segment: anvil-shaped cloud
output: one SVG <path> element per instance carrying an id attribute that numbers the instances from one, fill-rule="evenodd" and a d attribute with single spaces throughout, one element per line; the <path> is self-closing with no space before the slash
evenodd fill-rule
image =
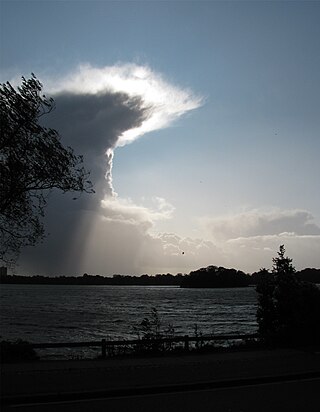
<path id="1" fill-rule="evenodd" d="M 169 123 L 188 111 L 197 108 L 201 103 L 202 99 L 193 95 L 190 91 L 181 89 L 165 81 L 160 74 L 156 73 L 148 67 L 130 64 L 99 68 L 95 68 L 89 65 L 80 66 L 78 70 L 50 87 L 51 91 L 55 94 L 60 93 L 70 93 L 74 95 L 84 95 L 99 96 L 107 94 L 115 94 L 122 93 L 127 96 L 127 103 L 138 98 L 140 103 L 140 108 L 148 114 L 140 124 L 124 131 L 119 135 L 117 141 L 113 143 L 115 147 L 124 145 L 133 141 L 138 137 L 148 132 L 168 126 Z"/>
<path id="2" fill-rule="evenodd" d="M 65 261 L 78 261 L 78 257 L 69 251 L 75 249 L 75 239 L 80 237 L 84 240 L 76 247 L 78 256 L 83 256 L 79 249 L 84 250 L 87 257 L 91 250 L 97 251 L 97 242 L 104 244 L 111 251 L 115 236 L 110 233 L 123 233 L 124 240 L 128 225 L 137 225 L 132 230 L 141 236 L 146 235 L 155 220 L 171 218 L 174 207 L 159 196 L 153 199 L 155 207 L 151 209 L 141 205 L 136 205 L 129 199 L 119 197 L 114 189 L 112 179 L 112 166 L 115 149 L 133 142 L 144 134 L 169 126 L 172 122 L 189 111 L 201 106 L 202 99 L 194 95 L 191 91 L 179 88 L 164 80 L 163 76 L 148 67 L 131 64 L 125 64 L 98 68 L 84 64 L 63 78 L 57 79 L 42 79 L 48 94 L 54 97 L 56 108 L 46 119 L 47 126 L 57 129 L 62 138 L 63 143 L 70 146 L 83 155 L 86 166 L 91 172 L 91 179 L 95 185 L 96 195 L 81 196 L 78 202 L 72 202 L 68 196 L 53 196 L 50 202 L 46 219 L 46 224 L 51 235 L 41 247 L 24 254 L 22 262 L 37 261 L 38 271 L 46 271 L 49 266 L 51 272 L 65 271 Z M 98 269 L 103 273 L 109 273 L 111 269 L 100 264 Z M 72 264 L 67 271 L 75 271 L 78 265 Z M 137 242 L 145 244 L 145 237 Z M 126 242 L 118 241 L 122 248 Z M 85 268 L 89 271 L 95 271 L 93 267 Z M 96 262 L 100 259 L 94 252 Z M 58 230 L 56 222 L 63 228 Z M 128 252 L 128 259 L 132 261 L 132 257 Z M 113 252 L 111 256 L 115 257 L 117 253 Z M 94 224 L 99 219 L 99 225 Z M 84 226 L 86 231 L 81 231 Z"/>
<path id="3" fill-rule="evenodd" d="M 64 138 L 71 140 L 73 145 L 81 150 L 97 153 L 103 151 L 106 158 L 106 166 L 107 194 L 114 194 L 112 183 L 112 162 L 115 148 L 120 147 L 132 142 L 146 133 L 166 127 L 183 114 L 200 106 L 202 99 L 193 95 L 191 91 L 181 89 L 165 81 L 161 75 L 155 72 L 148 67 L 131 64 L 127 64 L 99 68 L 95 68 L 89 65 L 80 66 L 76 71 L 57 81 L 47 80 L 48 90 L 55 98 L 57 106 L 56 117 L 59 129 Z"/>

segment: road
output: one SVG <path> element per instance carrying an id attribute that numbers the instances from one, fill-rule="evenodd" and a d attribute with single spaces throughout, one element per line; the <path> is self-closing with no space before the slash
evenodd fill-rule
<path id="1" fill-rule="evenodd" d="M 80 412 L 96 412 L 100 411 L 123 412 L 199 412 L 278 412 L 318 412 L 320 408 L 320 378 L 283 382 L 256 384 L 224 388 L 218 388 L 202 390 L 192 390 L 177 392 L 127 396 L 85 400 L 19 405 L 14 405 L 3 408 L 2 412 L 53 412 L 57 411 Z"/>

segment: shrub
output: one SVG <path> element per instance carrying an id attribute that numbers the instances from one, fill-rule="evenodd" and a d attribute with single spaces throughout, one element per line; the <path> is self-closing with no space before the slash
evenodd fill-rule
<path id="1" fill-rule="evenodd" d="M 163 329 L 161 320 L 157 310 L 155 307 L 151 307 L 151 310 L 149 316 L 146 316 L 138 325 L 133 327 L 134 332 L 136 333 L 141 343 L 137 348 L 137 352 L 163 352 L 172 351 L 174 348 L 174 344 L 169 342 L 161 342 L 160 340 L 163 338 L 173 338 L 175 334 L 174 326 L 170 324 L 164 329 Z"/>

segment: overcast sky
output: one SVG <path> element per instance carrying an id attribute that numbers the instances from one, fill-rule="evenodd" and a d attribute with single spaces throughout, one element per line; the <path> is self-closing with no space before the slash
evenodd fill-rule
<path id="1" fill-rule="evenodd" d="M 24 250 L 16 272 L 28 274 L 52 274 L 182 273 L 208 265 L 234 267 L 249 272 L 265 267 L 270 268 L 279 245 L 283 243 L 297 268 L 320 267 L 320 194 L 319 187 L 320 165 L 320 1 L 282 2 L 116 1 L 1 1 L 1 53 L 0 80 L 17 83 L 22 75 L 28 77 L 32 71 L 43 82 L 45 90 L 56 99 L 56 110 L 47 117 L 46 123 L 60 132 L 62 140 L 84 156 L 96 188 L 96 194 L 73 201 L 71 196 L 54 193 L 50 200 L 46 218 L 48 236 L 42 245 Z"/>

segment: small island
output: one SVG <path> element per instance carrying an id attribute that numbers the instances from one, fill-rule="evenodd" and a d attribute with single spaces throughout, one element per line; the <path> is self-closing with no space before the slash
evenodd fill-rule
<path id="1" fill-rule="evenodd" d="M 248 286 L 251 282 L 251 276 L 239 270 L 234 269 L 230 269 L 222 267 L 212 266 L 207 266 L 209 267 L 199 269 L 195 271 L 190 272 L 190 274 L 183 277 L 180 287 L 185 288 L 225 288 L 244 287 Z"/>

